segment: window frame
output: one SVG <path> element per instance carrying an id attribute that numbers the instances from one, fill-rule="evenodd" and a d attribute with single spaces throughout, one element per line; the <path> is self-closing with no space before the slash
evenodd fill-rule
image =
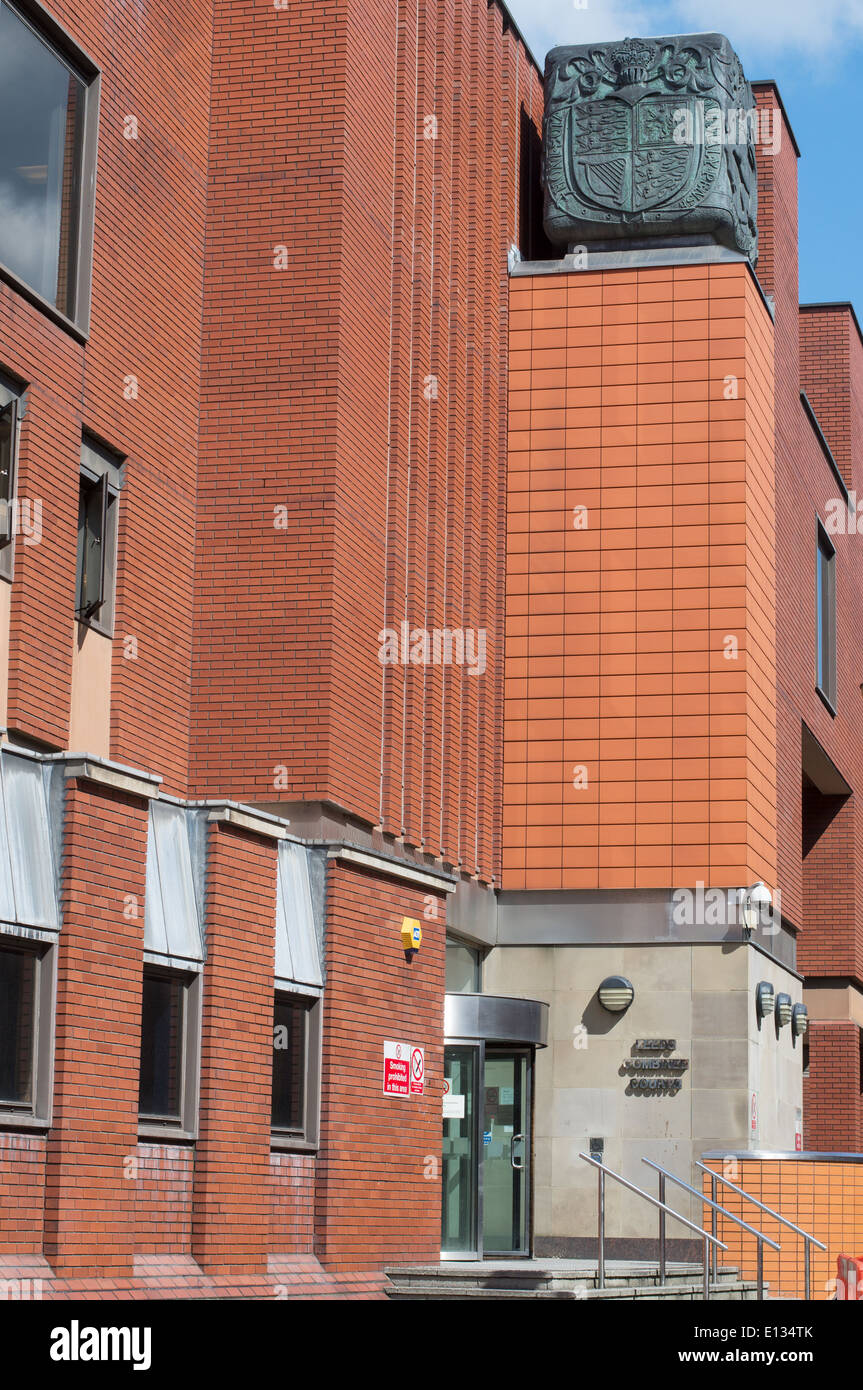
<path id="1" fill-rule="evenodd" d="M 322 1044 L 322 996 L 276 986 L 273 1001 L 273 1030 L 275 1026 L 275 1003 L 289 1003 L 303 1008 L 305 1017 L 305 1064 L 303 1072 L 303 1120 L 300 1129 L 289 1129 L 272 1124 L 272 1103 L 271 1108 L 271 1149 L 282 1151 L 315 1152 L 319 1146 L 320 1116 L 320 1091 Z M 273 1056 L 275 1051 L 273 1038 Z"/>
<path id="2" fill-rule="evenodd" d="M 15 542 L 16 536 L 14 504 L 18 485 L 18 461 L 24 390 L 0 373 L 0 411 L 11 410 L 12 416 L 10 469 L 9 474 L 9 510 L 8 514 L 9 534 L 7 539 L 3 536 L 3 519 L 0 515 L 0 577 L 11 583 L 14 577 Z M 0 495 L 0 508 L 4 499 Z"/>
<path id="3" fill-rule="evenodd" d="M 819 517 L 816 522 L 815 643 L 815 689 L 832 716 L 836 714 L 837 648 L 837 614 L 836 549 Z M 826 593 L 824 587 L 824 575 L 827 579 Z"/>
<path id="4" fill-rule="evenodd" d="M 24 24 L 55 53 L 56 57 L 80 79 L 85 89 L 76 223 L 71 314 L 47 299 L 0 260 L 0 277 L 57 322 L 83 340 L 88 337 L 90 325 L 95 217 L 95 203 L 101 75 L 99 67 L 66 29 L 35 0 L 0 0 Z"/>
<path id="5" fill-rule="evenodd" d="M 89 627 L 107 637 L 113 638 L 116 601 L 120 493 L 124 482 L 125 460 L 94 436 L 85 433 L 82 438 L 79 478 L 79 510 L 75 594 L 75 618 L 82 627 Z M 85 487 L 99 490 L 101 497 L 101 567 L 98 602 L 86 609 L 83 603 L 82 588 L 84 577 L 84 532 L 81 525 L 81 507 Z"/>
<path id="6" fill-rule="evenodd" d="M 197 1139 L 201 1029 L 201 971 L 192 968 L 180 969 L 164 964 L 156 964 L 145 957 L 142 970 L 141 1041 L 143 1045 L 143 981 L 147 976 L 181 982 L 184 987 L 182 1035 L 182 1052 L 179 1069 L 181 1094 L 178 1118 L 166 1117 L 145 1113 L 138 1109 L 138 1136 L 143 1139 Z M 140 1089 L 140 1045 L 138 1072 Z"/>
<path id="7" fill-rule="evenodd" d="M 446 951 L 452 949 L 458 949 L 466 951 L 473 957 L 473 989 L 469 990 L 455 991 L 459 993 L 481 993 L 483 986 L 483 969 L 486 952 L 481 945 L 451 933 L 447 933 L 445 941 L 445 972 L 446 970 Z M 445 977 L 445 984 L 449 993 L 447 982 Z"/>
<path id="8" fill-rule="evenodd" d="M 32 955 L 36 963 L 36 979 L 34 985 L 35 1006 L 33 1027 L 32 1098 L 29 1104 L 21 1105 L 0 1101 L 0 1129 L 48 1129 L 52 1121 L 53 1075 L 53 1049 L 56 991 L 57 952 L 55 939 L 34 929 L 6 927 L 0 933 L 0 949 Z"/>

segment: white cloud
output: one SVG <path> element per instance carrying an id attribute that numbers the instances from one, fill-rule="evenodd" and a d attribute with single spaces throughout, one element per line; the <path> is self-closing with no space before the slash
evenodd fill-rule
<path id="1" fill-rule="evenodd" d="M 826 54 L 843 50 L 848 44 L 863 41 L 863 0 L 779 0 L 667 0 L 666 4 L 651 0 L 581 0 L 508 0 L 509 8 L 541 63 L 548 48 L 561 43 L 583 43 L 627 37 L 693 32 L 717 31 L 725 33 L 746 60 L 751 54 L 767 60 L 774 53 Z"/>
<path id="2" fill-rule="evenodd" d="M 588 0 L 585 7 L 579 8 L 575 0 L 508 0 L 509 8 L 533 49 L 535 55 L 542 65 L 548 49 L 558 44 L 579 44 L 650 33 L 656 7 L 650 3 L 629 3 L 625 0 Z"/>

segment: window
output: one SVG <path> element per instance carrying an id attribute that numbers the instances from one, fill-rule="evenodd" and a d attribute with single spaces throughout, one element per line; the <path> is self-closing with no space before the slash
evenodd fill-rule
<path id="1" fill-rule="evenodd" d="M 37 987 L 38 961 L 31 952 L 3 949 L 0 953 L 0 1106 L 32 1108 L 36 1049 Z"/>
<path id="2" fill-rule="evenodd" d="M 76 613 L 79 619 L 110 637 L 113 633 L 117 524 L 119 490 L 122 484 L 122 459 L 91 438 L 85 438 L 82 445 L 79 499 Z"/>
<path id="3" fill-rule="evenodd" d="M 0 1123 L 19 1125 L 48 1120 L 51 1084 L 50 1069 L 51 1038 L 52 974 L 50 951 L 11 936 L 4 936 L 0 941 Z"/>
<path id="4" fill-rule="evenodd" d="M 68 318 L 80 322 L 85 319 L 89 285 L 96 96 L 94 67 L 81 55 L 67 56 L 65 38 L 46 14 L 35 28 L 24 14 L 32 9 L 0 0 L 0 177 L 0 261 L 7 271 Z"/>
<path id="5" fill-rule="evenodd" d="M 833 712 L 835 708 L 836 698 L 836 612 L 835 589 L 835 548 L 819 521 L 817 534 L 816 589 L 816 688 Z"/>
<path id="6" fill-rule="evenodd" d="M 449 938 L 446 943 L 445 958 L 445 988 L 448 993 L 481 993 L 481 951 L 459 940 Z"/>
<path id="7" fill-rule="evenodd" d="M 308 1147 L 316 1145 L 318 1124 L 317 1105 L 320 1036 L 319 1031 L 320 999 L 278 993 L 275 998 L 273 1024 L 272 1129 L 275 1137 L 289 1147 L 292 1141 Z"/>
<path id="8" fill-rule="evenodd" d="M 145 968 L 143 982 L 139 1093 L 139 1127 L 160 1132 L 167 1127 L 193 1135 L 196 1119 L 197 1075 L 197 1020 L 198 976 L 155 968 Z"/>

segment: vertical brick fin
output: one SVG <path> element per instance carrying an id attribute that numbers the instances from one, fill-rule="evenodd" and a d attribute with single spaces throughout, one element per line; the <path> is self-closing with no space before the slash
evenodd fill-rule
<path id="1" fill-rule="evenodd" d="M 445 904 L 438 900 L 437 919 L 424 919 L 427 895 L 416 887 L 331 863 L 328 879 L 327 912 L 327 982 L 324 1007 L 321 1144 L 317 1164 L 316 1209 L 316 1255 L 326 1267 L 337 1270 L 366 1269 L 382 1264 L 439 1258 L 441 1191 L 440 1183 Z M 383 1043 L 388 1040 L 424 1046 L 425 1052 L 424 1095 L 393 1096 L 383 1095 Z M 423 947 L 410 965 L 406 964 L 399 934 L 404 915 L 420 918 L 423 926 Z"/>
<path id="2" fill-rule="evenodd" d="M 63 927 L 60 938 L 57 987 L 53 1123 L 47 1139 L 44 1254 L 57 1272 L 131 1274 L 134 1227 L 135 1182 L 123 1165 L 135 1157 L 137 1144 L 144 893 L 147 832 L 147 803 L 125 794 L 78 781 L 67 787 L 62 878 Z"/>
<path id="3" fill-rule="evenodd" d="M 275 928 L 276 844 L 224 826 L 212 825 L 209 830 L 206 946 L 201 1043 L 200 1115 L 192 1201 L 192 1254 L 207 1274 L 263 1273 L 269 1244 L 269 1189 Z"/>
<path id="4" fill-rule="evenodd" d="M 193 660 L 191 783 L 198 792 L 214 788 L 239 799 L 274 799 L 274 768 L 288 768 L 288 786 L 276 795 L 314 798 L 327 792 L 330 735 L 336 432 L 345 104 L 357 99 L 345 89 L 345 5 L 337 0 L 280 9 L 246 0 L 216 0 L 214 11 L 208 229 L 204 281 L 203 350 Z"/>
<path id="5" fill-rule="evenodd" d="M 204 352 L 197 540 L 191 779 L 196 792 L 213 787 L 242 801 L 327 800 L 488 881 L 496 871 L 494 770 L 501 716 L 502 526 L 507 248 L 516 238 L 523 107 L 541 110 L 541 82 L 516 33 L 482 2 L 382 0 L 371 23 L 363 0 L 273 11 L 218 0 L 215 6 L 212 171 L 204 292 Z M 464 665 L 380 664 L 378 632 L 484 628 L 489 642 L 486 673 L 471 676 Z M 287 246 L 286 269 L 272 269 L 273 247 Z M 285 525 L 273 529 L 273 510 L 286 508 Z M 437 119 L 436 138 L 425 138 L 427 117 Z M 261 178 L 268 179 L 268 198 L 260 205 Z"/>

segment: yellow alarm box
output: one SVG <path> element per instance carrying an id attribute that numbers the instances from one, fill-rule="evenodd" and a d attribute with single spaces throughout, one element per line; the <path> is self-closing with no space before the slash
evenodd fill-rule
<path id="1" fill-rule="evenodd" d="M 414 951 L 419 950 L 422 939 L 422 930 L 420 920 L 404 917 L 402 921 L 401 932 L 401 938 L 404 949 Z"/>

